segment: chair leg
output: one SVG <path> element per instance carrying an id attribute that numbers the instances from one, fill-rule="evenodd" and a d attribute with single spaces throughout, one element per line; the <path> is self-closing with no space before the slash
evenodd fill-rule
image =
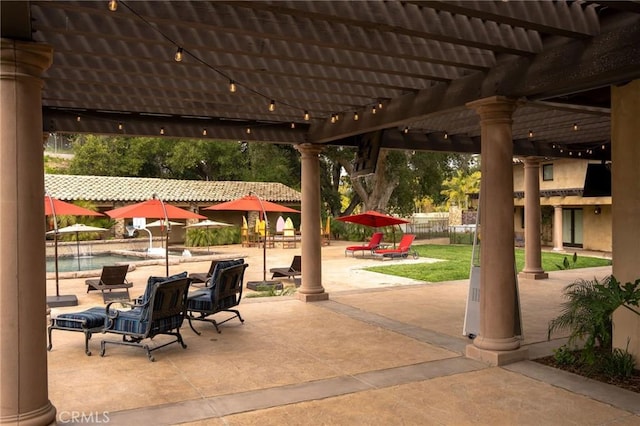
<path id="1" fill-rule="evenodd" d="M 191 318 L 192 318 L 191 315 L 187 315 L 187 319 L 190 327 L 197 335 L 201 335 L 201 333 L 195 329 L 192 323 Z"/>

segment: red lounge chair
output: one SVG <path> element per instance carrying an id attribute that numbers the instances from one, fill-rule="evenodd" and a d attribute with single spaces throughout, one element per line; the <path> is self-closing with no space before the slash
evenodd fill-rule
<path id="1" fill-rule="evenodd" d="M 411 246 L 416 236 L 412 234 L 405 234 L 400 241 L 397 248 L 393 249 L 376 249 L 372 251 L 374 255 L 382 256 L 384 258 L 405 258 L 412 254 L 414 258 L 418 257 L 416 251 L 410 252 Z"/>
<path id="2" fill-rule="evenodd" d="M 349 246 L 345 248 L 345 258 L 347 255 L 350 251 L 353 257 L 356 251 L 362 251 L 363 253 L 367 251 L 371 252 L 379 246 L 382 241 L 383 237 L 383 232 L 375 232 L 372 236 L 368 244 L 367 245 L 353 246 Z"/>

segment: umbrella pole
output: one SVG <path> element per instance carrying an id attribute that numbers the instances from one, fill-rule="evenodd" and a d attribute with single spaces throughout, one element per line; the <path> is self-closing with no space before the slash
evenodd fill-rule
<path id="1" fill-rule="evenodd" d="M 169 232 L 167 227 L 165 234 L 165 256 L 166 274 L 167 278 L 169 275 L 169 259 L 168 252 L 169 236 Z"/>
<path id="2" fill-rule="evenodd" d="M 78 271 L 80 271 L 80 261 L 79 236 L 79 232 L 76 232 L 76 237 L 77 255 L 77 259 Z"/>
<path id="3" fill-rule="evenodd" d="M 56 297 L 59 297 L 59 275 L 58 254 L 58 250 L 57 231 L 57 227 L 56 227 L 54 235 L 54 251 L 55 261 L 54 259 L 55 267 L 55 275 L 56 293 Z"/>

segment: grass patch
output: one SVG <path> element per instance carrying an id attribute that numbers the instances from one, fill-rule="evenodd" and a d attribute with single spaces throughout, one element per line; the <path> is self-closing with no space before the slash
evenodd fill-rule
<path id="1" fill-rule="evenodd" d="M 468 245 L 416 245 L 411 247 L 418 252 L 420 257 L 424 257 L 443 260 L 435 263 L 405 264 L 399 262 L 392 265 L 377 266 L 366 268 L 366 270 L 428 282 L 436 282 L 469 279 L 470 266 L 472 251 L 472 246 Z M 572 256 L 556 253 L 542 252 L 542 267 L 547 272 L 559 270 L 558 265 L 562 265 L 565 257 L 570 258 Z M 575 269 L 611 265 L 611 260 L 578 255 L 577 262 L 571 269 Z M 515 251 L 517 272 L 521 272 L 524 266 L 524 249 L 516 248 Z"/>

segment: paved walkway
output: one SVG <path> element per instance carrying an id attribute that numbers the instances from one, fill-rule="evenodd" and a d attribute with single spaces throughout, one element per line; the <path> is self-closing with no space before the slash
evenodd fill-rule
<path id="1" fill-rule="evenodd" d="M 527 361 L 495 368 L 464 357 L 464 348 L 470 341 L 461 335 L 468 282 L 425 283 L 361 270 L 367 265 L 380 264 L 380 260 L 344 258 L 344 243 L 323 247 L 323 284 L 331 296 L 328 301 L 305 304 L 291 297 L 245 298 L 239 306 L 246 323 L 234 320 L 223 325 L 219 335 L 209 323 L 194 324 L 203 334 L 197 337 L 188 327 L 182 329 L 187 349 L 172 345 L 155 352 L 156 362 L 150 363 L 142 350 L 110 345 L 104 358 L 99 356 L 99 342 L 108 335 L 95 335 L 90 344 L 93 356 L 84 355 L 82 334 L 54 331 L 54 348 L 49 354 L 49 397 L 58 410 L 60 424 L 74 417 L 87 423 L 176 425 L 432 425 L 488 424 L 493 425 L 605 425 L 640 425 L 640 395 Z M 525 344 L 533 357 L 545 355 L 565 341 L 562 337 L 546 342 L 546 323 L 558 313 L 563 286 L 577 277 L 588 278 L 610 274 L 610 267 L 552 272 L 548 281 L 519 280 Z M 103 305 L 99 293 L 85 294 L 84 279 L 61 280 L 61 294 L 78 294 L 81 306 L 53 309 L 53 314 Z M 215 249 L 222 256 L 245 255 L 249 264 L 246 280 L 262 279 L 262 249 L 233 246 Z M 142 267 L 128 274 L 135 285 L 131 295 L 141 294 L 148 275 L 164 275 L 164 265 Z M 300 249 L 268 249 L 267 268 L 288 265 Z M 171 265 L 171 272 L 205 272 L 209 261 Z M 392 262 L 426 262 L 433 261 L 421 258 Z M 55 287 L 52 281 L 47 282 L 50 295 Z"/>

